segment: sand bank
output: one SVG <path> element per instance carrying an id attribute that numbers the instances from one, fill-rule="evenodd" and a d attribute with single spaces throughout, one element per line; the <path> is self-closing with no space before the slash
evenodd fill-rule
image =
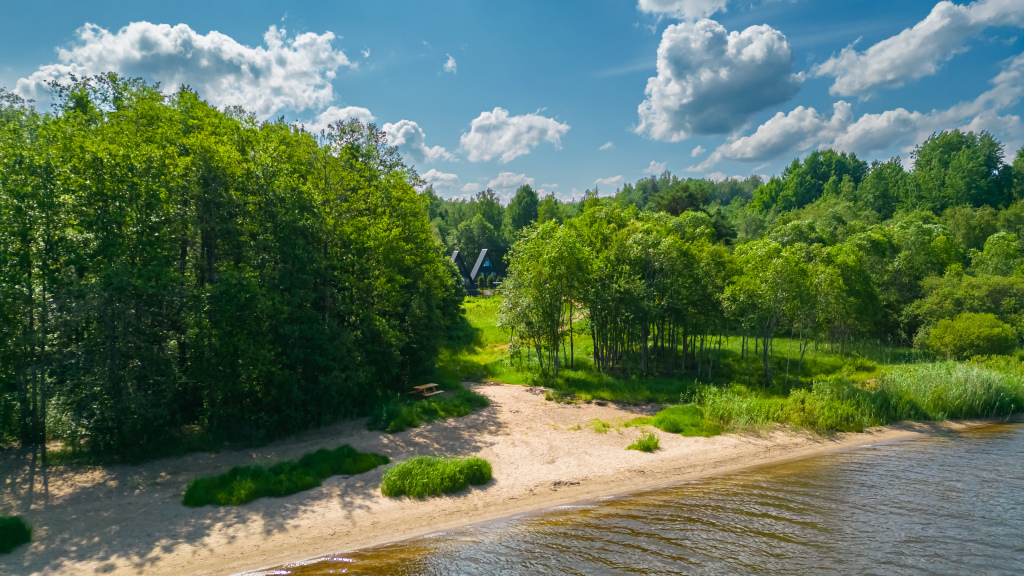
<path id="1" fill-rule="evenodd" d="M 5 453 L 0 464 L 0 514 L 22 514 L 35 528 L 33 542 L 0 559 L 0 574 L 231 574 L 379 544 L 581 500 L 667 486 L 708 476 L 865 444 L 918 436 L 970 424 L 915 425 L 877 428 L 861 434 L 842 434 L 828 439 L 784 430 L 765 435 L 725 435 L 712 438 L 686 438 L 661 432 L 661 450 L 651 454 L 624 450 L 640 433 L 638 429 L 621 429 L 599 434 L 586 425 L 594 419 L 617 423 L 649 411 L 594 404 L 565 405 L 546 402 L 541 389 L 484 383 L 474 387 L 493 401 L 489 408 L 463 418 L 441 422 L 393 435 L 367 431 L 363 421 L 348 422 L 252 450 L 193 455 L 134 466 L 55 469 L 48 474 L 48 492 L 37 477 L 30 504 L 25 462 Z M 334 448 L 346 442 L 359 450 L 382 453 L 396 462 L 416 454 L 478 454 L 493 463 L 493 483 L 449 497 L 420 500 L 383 498 L 378 491 L 383 467 L 357 477 L 331 477 L 319 488 L 281 499 L 262 499 L 241 507 L 188 509 L 179 503 L 185 487 L 193 477 L 221 472 L 233 466 L 290 459 L 320 448 Z"/>

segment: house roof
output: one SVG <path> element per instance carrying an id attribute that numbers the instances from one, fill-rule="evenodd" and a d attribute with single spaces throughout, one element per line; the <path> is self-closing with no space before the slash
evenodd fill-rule
<path id="1" fill-rule="evenodd" d="M 485 262 L 488 251 L 486 248 L 482 249 L 474 266 L 471 273 L 470 277 L 475 280 L 484 262 Z"/>

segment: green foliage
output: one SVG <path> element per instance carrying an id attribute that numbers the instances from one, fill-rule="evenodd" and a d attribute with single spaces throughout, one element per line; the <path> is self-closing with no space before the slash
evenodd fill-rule
<path id="1" fill-rule="evenodd" d="M 444 419 L 464 416 L 489 405 L 489 400 L 484 396 L 464 388 L 459 384 L 446 390 L 446 394 L 417 400 L 407 399 L 397 399 L 381 404 L 371 412 L 368 423 L 369 430 L 384 430 L 390 433 L 395 433 L 427 423 Z"/>
<path id="2" fill-rule="evenodd" d="M 951 206 L 998 206 L 1006 201 L 998 179 L 999 168 L 1002 162 L 1002 146 L 987 132 L 976 134 L 953 130 L 934 135 L 914 150 L 915 161 L 914 174 L 920 186 L 922 201 L 935 212 L 940 212 Z"/>
<path id="3" fill-rule="evenodd" d="M 740 387 L 726 389 L 707 387 L 700 390 L 696 397 L 707 418 L 730 430 L 767 429 L 777 424 L 789 424 L 822 433 L 842 431 L 861 431 L 867 427 L 907 420 L 934 420 L 995 417 L 1016 413 L 1024 410 L 1024 368 L 1019 361 L 1003 359 L 959 364 L 951 362 L 903 366 L 881 375 L 873 388 L 863 388 L 841 376 L 816 380 L 811 389 L 794 389 L 786 396 L 757 394 Z"/>
<path id="4" fill-rule="evenodd" d="M 1016 235 L 1003 232 L 995 232 L 984 243 L 984 250 L 975 257 L 974 267 L 978 273 L 1005 276 L 1011 275 L 1024 261 L 1024 252 Z"/>
<path id="5" fill-rule="evenodd" d="M 649 453 L 658 450 L 660 446 L 660 438 L 653 432 L 647 432 L 642 434 L 639 438 L 628 446 L 626 450 L 635 450 Z"/>
<path id="6" fill-rule="evenodd" d="M 32 529 L 21 517 L 15 516 L 0 516 L 0 554 L 10 553 L 19 546 L 27 543 L 31 541 Z"/>
<path id="7" fill-rule="evenodd" d="M 935 354 L 953 359 L 966 359 L 974 356 L 1007 354 L 1017 348 L 1020 338 L 1011 326 L 1001 321 L 993 314 L 963 313 L 954 318 L 940 320 L 928 334 L 926 345 Z"/>
<path id="8" fill-rule="evenodd" d="M 456 271 L 443 253 L 427 218 L 431 201 L 413 188 L 418 179 L 375 127 L 349 122 L 314 136 L 281 121 L 261 123 L 239 110 L 220 112 L 186 89 L 167 96 L 142 82 L 109 75 L 62 87 L 56 115 L 41 115 L 27 108 L 0 118 L 0 380 L 0 436 L 35 444 L 55 435 L 70 443 L 87 436 L 86 450 L 132 459 L 147 457 L 155 446 L 170 445 L 189 426 L 230 441 L 255 442 L 360 414 L 432 370 L 444 338 L 458 318 L 462 292 Z"/>
<path id="9" fill-rule="evenodd" d="M 718 423 L 710 421 L 705 417 L 703 409 L 693 404 L 683 404 L 664 408 L 652 417 L 642 417 L 634 419 L 627 424 L 630 426 L 651 425 L 665 432 L 687 436 L 711 437 L 720 434 L 722 429 Z"/>
<path id="10" fill-rule="evenodd" d="M 199 507 L 207 505 L 234 506 L 241 505 L 263 497 L 283 497 L 320 486 L 323 480 L 335 475 L 351 475 L 360 474 L 389 462 L 389 458 L 375 454 L 358 452 L 349 445 L 344 445 L 333 451 L 323 449 L 305 455 L 296 462 L 292 461 L 281 462 L 266 469 L 261 466 L 250 466 L 236 467 L 221 475 L 194 479 L 188 486 L 183 498 L 183 505 L 191 507 Z"/>
<path id="11" fill-rule="evenodd" d="M 388 469 L 384 474 L 381 486 L 381 492 L 384 496 L 395 498 L 405 495 L 415 498 L 421 498 L 459 492 L 471 485 L 477 486 L 487 484 L 492 478 L 492 467 L 487 461 L 477 457 L 457 458 L 448 458 L 433 456 L 415 456 Z"/>

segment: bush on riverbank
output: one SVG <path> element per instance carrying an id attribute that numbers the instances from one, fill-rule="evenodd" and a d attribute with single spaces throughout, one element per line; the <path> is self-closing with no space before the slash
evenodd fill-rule
<path id="1" fill-rule="evenodd" d="M 17 516 L 6 517 L 0 515 L 0 553 L 9 553 L 19 546 L 31 541 L 32 529 L 23 519 Z"/>
<path id="2" fill-rule="evenodd" d="M 347 444 L 332 451 L 323 449 L 305 455 L 296 462 L 288 461 L 276 464 L 267 469 L 257 465 L 236 467 L 224 474 L 212 477 L 197 478 L 190 483 L 183 498 L 183 504 L 190 507 L 200 507 L 208 504 L 221 505 L 241 505 L 262 497 L 281 497 L 320 486 L 323 480 L 333 475 L 351 475 L 363 473 L 390 461 L 386 456 L 370 453 L 360 453 Z"/>
<path id="3" fill-rule="evenodd" d="M 388 497 L 398 497 L 404 495 L 416 498 L 459 492 L 466 489 L 470 485 L 484 485 L 492 479 L 491 465 L 487 461 L 477 457 L 459 458 L 447 458 L 432 456 L 415 456 L 387 470 L 382 478 L 381 493 Z"/>
<path id="4" fill-rule="evenodd" d="M 635 441 L 627 447 L 627 450 L 635 450 L 649 453 L 659 449 L 660 445 L 660 439 L 654 432 L 648 432 L 643 434 Z"/>

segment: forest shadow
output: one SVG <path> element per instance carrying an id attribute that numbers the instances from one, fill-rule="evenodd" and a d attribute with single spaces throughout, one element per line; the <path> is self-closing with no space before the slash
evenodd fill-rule
<path id="1" fill-rule="evenodd" d="M 77 562 L 96 563 L 98 573 L 125 563 L 142 572 L 184 545 L 199 553 L 238 541 L 257 524 L 265 538 L 315 523 L 318 511 L 339 506 L 348 522 L 357 522 L 359 513 L 369 511 L 382 497 L 378 488 L 388 464 L 360 475 L 328 477 L 321 487 L 282 498 L 263 498 L 242 506 L 187 508 L 180 502 L 186 486 L 193 478 L 221 473 L 234 466 L 258 464 L 265 466 L 283 460 L 293 460 L 308 452 L 350 444 L 359 451 L 387 455 L 392 465 L 417 454 L 464 455 L 478 453 L 495 442 L 487 436 L 501 434 L 504 425 L 496 415 L 497 407 L 487 407 L 463 417 L 392 434 L 366 430 L 365 420 L 351 421 L 299 435 L 258 448 L 151 461 L 140 465 L 118 465 L 105 467 L 63 466 L 48 469 L 49 498 L 40 498 L 41 477 L 28 455 L 9 450 L 0 453 L 0 475 L 5 487 L 2 512 L 21 515 L 35 528 L 33 543 L 0 558 L 0 574 L 24 574 L 48 571 L 61 573 Z M 345 548 L 344 536 L 339 536 L 337 548 Z M 353 524 L 344 528 L 358 531 L 358 525 Z"/>

